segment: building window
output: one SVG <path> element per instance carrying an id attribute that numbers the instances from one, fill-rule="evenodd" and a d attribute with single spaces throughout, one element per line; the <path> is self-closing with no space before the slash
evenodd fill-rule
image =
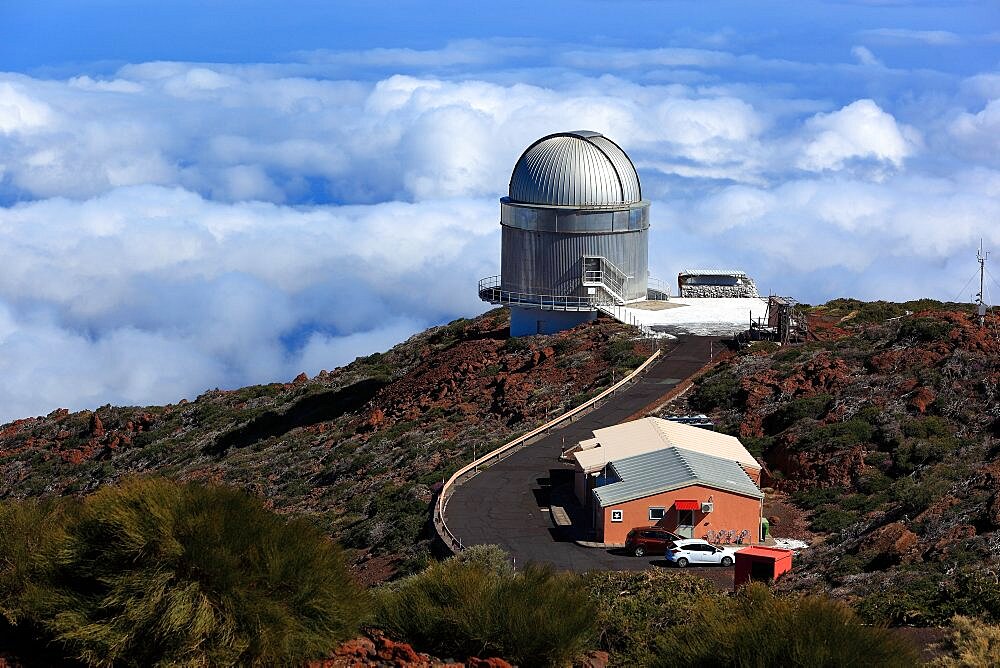
<path id="1" fill-rule="evenodd" d="M 688 527 L 693 526 L 694 522 L 693 517 L 693 511 L 689 510 L 678 510 L 678 526 L 686 526 Z"/>
<path id="2" fill-rule="evenodd" d="M 623 510 L 611 510 L 611 522 L 623 522 Z"/>
<path id="3" fill-rule="evenodd" d="M 663 519 L 665 515 L 665 507 L 650 507 L 648 517 L 650 521 L 659 521 Z"/>

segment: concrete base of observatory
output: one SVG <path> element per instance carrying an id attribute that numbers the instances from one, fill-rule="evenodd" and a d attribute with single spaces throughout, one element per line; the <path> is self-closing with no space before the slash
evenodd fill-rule
<path id="1" fill-rule="evenodd" d="M 511 317 L 510 336 L 515 337 L 542 334 L 553 334 L 576 326 L 580 324 L 596 320 L 598 314 L 594 311 L 555 311 L 532 308 L 514 307 L 510 307 Z"/>

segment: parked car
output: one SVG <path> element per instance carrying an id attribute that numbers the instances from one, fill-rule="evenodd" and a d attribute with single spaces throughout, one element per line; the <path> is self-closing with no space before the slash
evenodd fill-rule
<path id="1" fill-rule="evenodd" d="M 707 564 L 720 564 L 727 567 L 733 565 L 735 558 L 736 548 L 715 546 L 702 539 L 682 539 L 674 542 L 674 544 L 665 554 L 667 560 L 682 568 L 692 564 L 702 565 Z"/>
<path id="2" fill-rule="evenodd" d="M 646 554 L 665 554 L 675 541 L 681 540 L 680 536 L 664 529 L 655 527 L 636 528 L 632 529 L 627 536 L 625 545 L 627 551 L 640 558 Z"/>

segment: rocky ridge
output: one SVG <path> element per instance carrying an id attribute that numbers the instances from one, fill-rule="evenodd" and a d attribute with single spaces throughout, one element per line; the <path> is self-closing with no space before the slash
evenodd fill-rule
<path id="1" fill-rule="evenodd" d="M 782 584 L 788 589 L 831 592 L 855 604 L 874 621 L 914 624 L 936 624 L 964 605 L 1000 616 L 1000 595 L 982 593 L 1000 574 L 1000 348 L 996 314 L 981 329 L 969 308 L 921 303 L 897 308 L 891 317 L 884 317 L 887 305 L 852 302 L 848 308 L 836 303 L 811 311 L 820 340 L 783 349 L 771 344 L 755 344 L 707 374 L 686 397 L 689 410 L 709 411 L 725 430 L 738 435 L 766 465 L 764 484 L 785 493 L 810 519 L 812 529 L 824 538 L 802 555 L 794 574 Z"/>
<path id="2" fill-rule="evenodd" d="M 0 426 L 0 499 L 84 493 L 129 475 L 161 475 L 182 479 L 201 479 L 239 486 L 265 498 L 276 510 L 309 516 L 352 549 L 361 578 L 374 582 L 421 565 L 427 556 L 426 523 L 434 485 L 478 453 L 514 437 L 610 385 L 613 375 L 641 361 L 632 341 L 633 329 L 608 320 L 552 336 L 509 339 L 506 311 L 498 310 L 428 330 L 384 353 L 376 353 L 310 379 L 303 373 L 290 382 L 206 392 L 194 400 L 149 407 L 101 407 L 92 411 L 55 410 L 46 416 L 22 419 Z"/>

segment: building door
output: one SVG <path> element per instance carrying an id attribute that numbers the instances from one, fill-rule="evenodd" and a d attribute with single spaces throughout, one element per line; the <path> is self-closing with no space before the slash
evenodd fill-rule
<path id="1" fill-rule="evenodd" d="M 694 529 L 693 511 L 689 510 L 678 510 L 678 517 L 677 534 L 685 538 L 692 538 Z"/>

